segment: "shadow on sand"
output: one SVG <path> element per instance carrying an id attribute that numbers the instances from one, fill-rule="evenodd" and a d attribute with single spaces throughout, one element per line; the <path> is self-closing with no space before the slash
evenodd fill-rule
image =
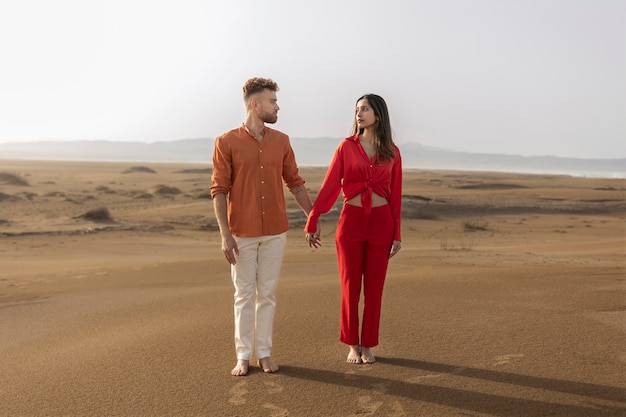
<path id="1" fill-rule="evenodd" d="M 344 373 L 331 371 L 290 366 L 281 366 L 281 373 L 286 376 L 355 388 L 366 389 L 384 384 L 386 388 L 386 395 L 405 397 L 414 401 L 422 401 L 479 413 L 520 417 L 553 415 L 573 417 L 606 416 L 626 416 L 626 389 L 615 387 L 523 375 L 477 368 L 468 368 L 444 364 L 398 358 L 377 357 L 380 364 L 409 368 L 417 370 L 470 378 L 579 396 L 624 404 L 616 405 L 602 405 L 590 403 L 588 407 L 576 405 L 559 403 L 471 391 L 471 386 L 461 389 L 415 383 L 360 374 L 354 378 L 346 378 Z"/>

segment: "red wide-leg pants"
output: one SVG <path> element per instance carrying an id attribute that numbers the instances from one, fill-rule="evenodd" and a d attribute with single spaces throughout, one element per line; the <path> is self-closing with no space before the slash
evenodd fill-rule
<path id="1" fill-rule="evenodd" d="M 360 207 L 344 204 L 339 220 L 335 239 L 338 257 L 338 265 L 342 288 L 341 318 L 340 325 L 340 341 L 349 345 L 361 345 L 365 347 L 373 347 L 378 345 L 378 340 L 382 295 L 393 237 L 394 224 L 389 205 L 372 208 L 369 215 Z M 359 304 L 362 287 L 364 298 L 361 334 L 359 338 Z"/>

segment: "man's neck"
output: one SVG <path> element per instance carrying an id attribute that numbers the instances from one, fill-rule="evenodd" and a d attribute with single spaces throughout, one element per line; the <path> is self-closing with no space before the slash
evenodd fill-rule
<path id="1" fill-rule="evenodd" d="M 265 128 L 265 124 L 260 119 L 253 117 L 247 116 L 244 125 L 246 129 L 247 129 L 249 133 L 260 141 L 262 141 L 263 137 L 263 132 Z"/>

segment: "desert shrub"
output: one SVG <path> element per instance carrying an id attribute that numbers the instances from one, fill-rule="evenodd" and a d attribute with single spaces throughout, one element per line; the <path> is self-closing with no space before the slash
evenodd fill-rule
<path id="1" fill-rule="evenodd" d="M 512 189 L 529 188 L 523 185 L 517 184 L 495 183 L 474 183 L 472 184 L 467 184 L 457 185 L 455 188 L 467 190 L 503 190 Z"/>
<path id="2" fill-rule="evenodd" d="M 133 193 L 132 196 L 135 199 L 152 199 L 153 197 L 153 195 L 148 193 L 142 192 L 138 193 Z"/>
<path id="3" fill-rule="evenodd" d="M 208 191 L 204 192 L 202 192 L 195 195 L 195 198 L 198 199 L 212 199 L 211 193 Z"/>
<path id="4" fill-rule="evenodd" d="M 4 172 L 0 172 L 0 183 L 9 185 L 28 186 L 29 184 L 27 180 L 20 175 L 18 174 Z"/>
<path id="5" fill-rule="evenodd" d="M 142 166 L 135 166 L 125 170 L 122 172 L 123 174 L 134 173 L 147 173 L 154 174 L 157 172 L 153 169 L 148 167 Z"/>
<path id="6" fill-rule="evenodd" d="M 97 191 L 109 194 L 116 194 L 116 191 L 113 190 L 106 186 L 102 185 L 96 187 L 96 191 Z"/>
<path id="7" fill-rule="evenodd" d="M 31 192 L 22 192 L 17 194 L 18 196 L 23 197 L 29 200 L 33 200 L 36 197 L 38 197 L 38 194 Z"/>
<path id="8" fill-rule="evenodd" d="M 148 167 L 140 166 L 136 166 L 125 170 L 122 172 L 123 174 L 134 173 L 152 173 L 152 174 L 156 173 L 156 171 Z"/>
<path id="9" fill-rule="evenodd" d="M 181 194 L 181 191 L 177 188 L 164 185 L 157 185 L 155 188 L 154 192 L 155 194 L 166 195 L 176 195 Z"/>
<path id="10" fill-rule="evenodd" d="M 464 231 L 467 231 L 488 230 L 488 221 L 486 221 L 475 219 L 471 219 L 463 222 L 462 224 Z"/>
<path id="11" fill-rule="evenodd" d="M 49 192 L 45 194 L 44 193 L 44 197 L 66 197 L 66 195 L 64 192 L 56 191 L 52 191 L 54 192 Z"/>
<path id="12" fill-rule="evenodd" d="M 209 176 L 212 172 L 212 168 L 207 168 L 203 169 L 189 169 L 178 171 L 174 172 L 176 173 L 187 174 L 209 174 Z"/>
<path id="13" fill-rule="evenodd" d="M 1 192 L 0 193 L 0 201 L 14 201 L 18 199 L 17 197 Z"/>
<path id="14" fill-rule="evenodd" d="M 98 222 L 112 222 L 113 220 L 110 214 L 108 209 L 105 207 L 101 207 L 103 208 L 98 208 L 90 210 L 78 217 L 88 220 Z"/>

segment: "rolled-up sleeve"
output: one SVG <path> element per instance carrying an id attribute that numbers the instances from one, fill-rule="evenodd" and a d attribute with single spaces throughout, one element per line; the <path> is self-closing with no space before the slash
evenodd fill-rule
<path id="1" fill-rule="evenodd" d="M 293 190 L 295 188 L 304 184 L 305 182 L 303 178 L 299 175 L 299 171 L 297 165 L 295 155 L 288 138 L 285 145 L 285 149 L 283 161 L 283 172 L 282 176 L 285 184 L 289 191 Z"/>
<path id="2" fill-rule="evenodd" d="M 229 146 L 228 141 L 224 140 L 223 137 L 218 137 L 215 141 L 214 151 L 212 159 L 213 167 L 212 175 L 211 196 L 214 197 L 219 193 L 227 194 L 229 193 L 232 185 L 232 153 Z"/>

